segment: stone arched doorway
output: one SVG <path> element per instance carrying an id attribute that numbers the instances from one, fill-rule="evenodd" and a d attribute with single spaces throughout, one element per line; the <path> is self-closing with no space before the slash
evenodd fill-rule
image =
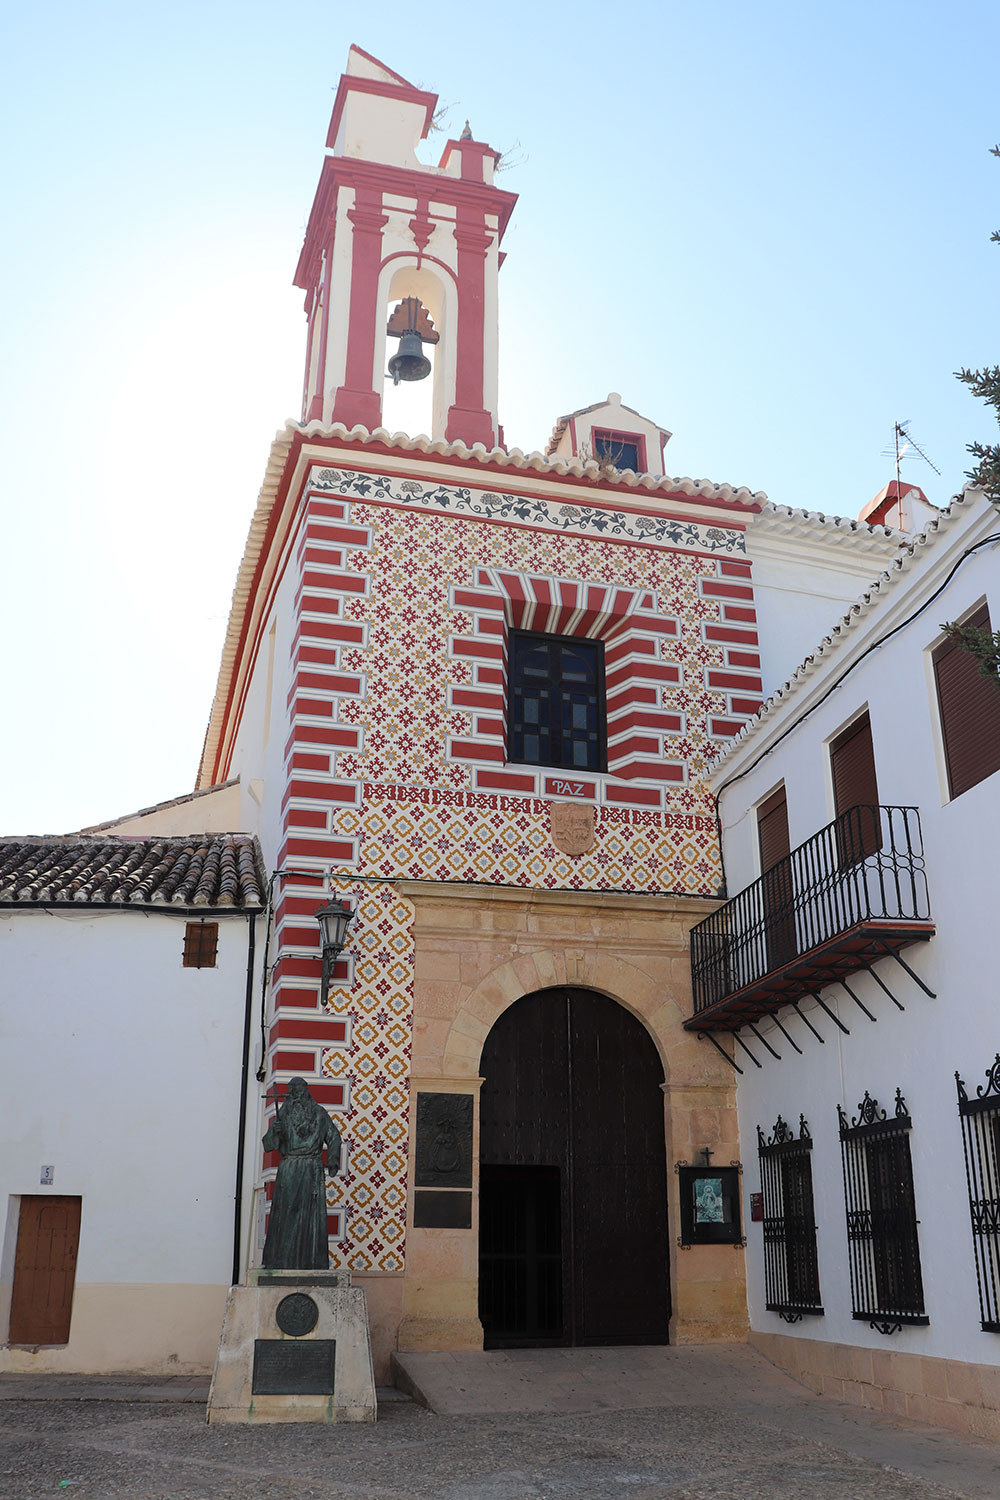
<path id="1" fill-rule="evenodd" d="M 480 1137 L 480 1310 L 487 1346 L 666 1342 L 670 1312 L 663 1065 L 645 1025 L 621 1005 L 593 989 L 557 987 L 527 994 L 504 1011 L 487 1036 L 481 1060 Z"/>

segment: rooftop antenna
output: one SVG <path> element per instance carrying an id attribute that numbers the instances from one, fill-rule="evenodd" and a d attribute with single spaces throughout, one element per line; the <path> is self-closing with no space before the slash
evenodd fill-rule
<path id="1" fill-rule="evenodd" d="M 910 455 L 910 449 L 920 459 L 929 465 L 936 474 L 940 475 L 940 471 L 929 458 L 908 431 L 911 418 L 901 422 L 895 422 L 893 431 L 894 447 L 881 450 L 884 457 L 894 457 L 897 493 L 901 484 L 901 475 L 900 466 L 903 459 Z"/>

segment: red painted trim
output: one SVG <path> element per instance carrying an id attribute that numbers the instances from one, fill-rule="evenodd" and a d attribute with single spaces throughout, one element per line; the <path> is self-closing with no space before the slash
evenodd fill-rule
<path id="1" fill-rule="evenodd" d="M 419 90 L 402 80 L 397 84 L 385 81 L 344 74 L 340 79 L 325 143 L 327 150 L 334 149 L 348 95 L 352 91 L 424 106 L 425 117 L 420 139 L 425 138 L 429 130 L 438 101 L 438 95 Z"/>
<path id="2" fill-rule="evenodd" d="M 455 270 L 437 257 L 421 253 L 415 256 L 411 251 L 395 251 L 384 257 L 381 262 L 380 271 L 396 260 L 415 261 L 418 265 L 425 263 L 436 265 L 450 277 L 457 286 L 458 280 Z"/>
<path id="3" fill-rule="evenodd" d="M 481 769 L 475 772 L 475 785 L 480 788 L 504 792 L 526 792 L 534 795 L 537 788 L 537 779 L 534 775 L 508 771 L 497 771 Z"/>

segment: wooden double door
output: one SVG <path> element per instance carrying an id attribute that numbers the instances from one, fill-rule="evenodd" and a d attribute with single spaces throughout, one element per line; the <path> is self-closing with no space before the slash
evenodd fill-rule
<path id="1" fill-rule="evenodd" d="M 613 1000 L 590 990 L 560 988 L 538 992 L 516 1002 L 498 1019 L 483 1048 L 480 1123 L 480 1313 L 488 1347 L 666 1343 L 670 1311 L 669 1297 L 663 1071 L 655 1046 L 642 1023 Z"/>

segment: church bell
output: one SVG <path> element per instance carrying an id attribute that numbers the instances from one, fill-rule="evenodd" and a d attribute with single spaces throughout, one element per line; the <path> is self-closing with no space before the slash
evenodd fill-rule
<path id="1" fill-rule="evenodd" d="M 431 372 L 431 362 L 423 353 L 421 335 L 413 329 L 401 333 L 398 351 L 388 360 L 388 369 L 396 386 L 401 381 L 416 381 L 426 378 Z"/>

